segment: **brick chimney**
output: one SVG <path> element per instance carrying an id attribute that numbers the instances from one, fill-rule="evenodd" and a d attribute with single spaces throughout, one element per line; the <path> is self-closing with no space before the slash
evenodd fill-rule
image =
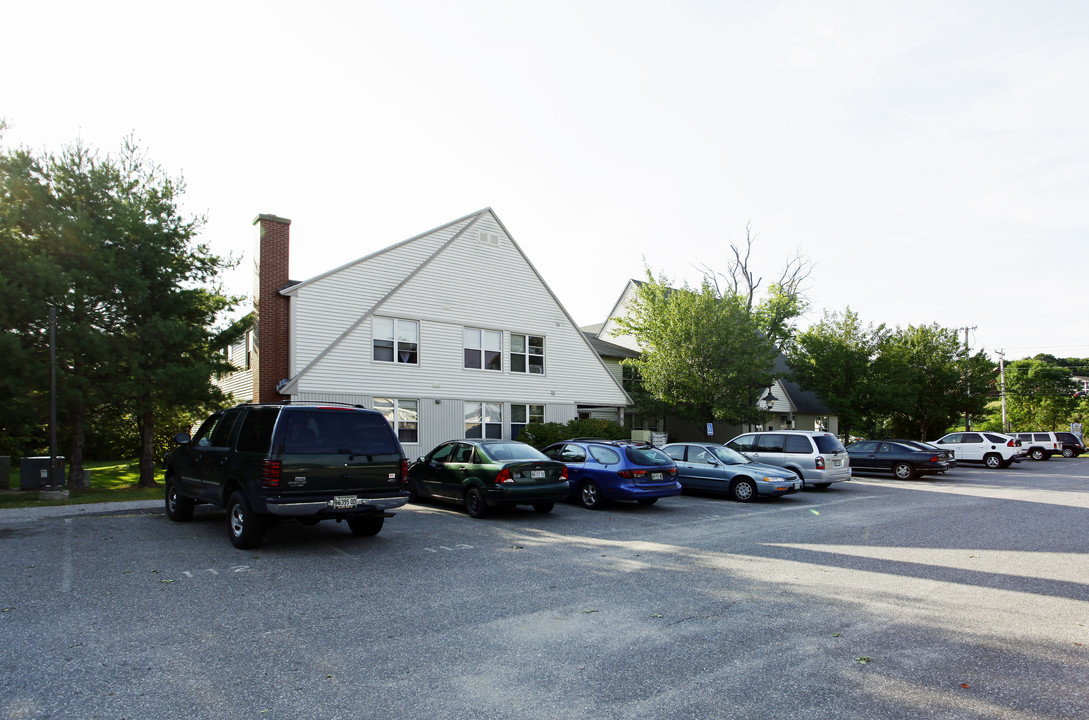
<path id="1" fill-rule="evenodd" d="M 253 402 L 277 402 L 286 398 L 277 391 L 280 381 L 289 378 L 288 357 L 288 332 L 289 300 L 278 292 L 289 284 L 289 236 L 290 220 L 267 214 L 261 214 L 253 222 L 260 227 L 254 266 L 254 292 L 255 334 L 253 370 Z"/>

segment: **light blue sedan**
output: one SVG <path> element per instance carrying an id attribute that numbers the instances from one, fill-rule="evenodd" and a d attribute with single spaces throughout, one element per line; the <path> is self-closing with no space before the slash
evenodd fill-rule
<path id="1" fill-rule="evenodd" d="M 672 443 L 660 448 L 676 462 L 678 473 L 677 478 L 684 489 L 724 494 L 735 500 L 742 502 L 752 501 L 758 496 L 779 496 L 799 491 L 802 483 L 793 472 L 777 467 L 753 462 L 744 455 L 720 444 L 708 443 Z"/>

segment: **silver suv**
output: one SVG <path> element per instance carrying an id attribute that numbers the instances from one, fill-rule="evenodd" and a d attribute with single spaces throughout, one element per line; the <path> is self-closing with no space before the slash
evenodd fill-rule
<path id="1" fill-rule="evenodd" d="M 827 488 L 831 483 L 850 480 L 852 475 L 847 451 L 836 436 L 828 432 L 810 431 L 765 431 L 746 433 L 736 437 L 726 445 L 744 454 L 756 462 L 777 466 L 793 471 L 802 481 L 803 487 Z"/>

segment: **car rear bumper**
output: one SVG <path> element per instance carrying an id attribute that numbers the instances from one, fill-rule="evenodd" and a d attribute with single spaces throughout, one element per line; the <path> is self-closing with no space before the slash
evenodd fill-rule
<path id="1" fill-rule="evenodd" d="M 683 489 L 680 481 L 644 483 L 625 482 L 621 484 L 607 485 L 595 478 L 603 497 L 609 500 L 633 500 L 669 497 L 681 495 Z M 577 496 L 578 488 L 573 488 L 571 500 Z"/>
<path id="2" fill-rule="evenodd" d="M 485 500 L 488 505 L 512 505 L 562 501 L 567 498 L 569 491 L 569 483 L 565 481 L 561 483 L 555 483 L 539 485 L 528 484 L 520 485 L 515 483 L 487 486 L 483 487 Z"/>
<path id="3" fill-rule="evenodd" d="M 402 495 L 383 497 L 369 497 L 347 494 L 336 498 L 356 498 L 354 507 L 337 507 L 335 497 L 297 499 L 293 498 L 271 498 L 266 500 L 264 510 L 267 514 L 284 517 L 311 517 L 315 516 L 342 517 L 354 514 L 384 512 L 405 505 L 408 500 L 407 492 Z"/>

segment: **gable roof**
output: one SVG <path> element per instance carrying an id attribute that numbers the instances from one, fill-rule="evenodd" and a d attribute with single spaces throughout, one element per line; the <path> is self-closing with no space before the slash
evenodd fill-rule
<path id="1" fill-rule="evenodd" d="M 280 393 L 289 394 L 297 389 L 300 379 L 316 366 L 396 294 L 485 217 L 501 230 L 512 247 L 567 321 L 572 332 L 576 333 L 599 364 L 602 370 L 629 405 L 632 401 L 621 385 L 607 368 L 596 351 L 535 267 L 491 208 L 487 207 L 437 227 L 286 288 L 280 294 L 287 296 L 297 296 L 308 287 L 322 280 L 372 261 L 399 267 L 398 271 L 375 274 L 375 284 L 380 284 L 376 297 L 357 309 L 358 314 L 339 335 L 320 350 L 281 388 Z"/>

